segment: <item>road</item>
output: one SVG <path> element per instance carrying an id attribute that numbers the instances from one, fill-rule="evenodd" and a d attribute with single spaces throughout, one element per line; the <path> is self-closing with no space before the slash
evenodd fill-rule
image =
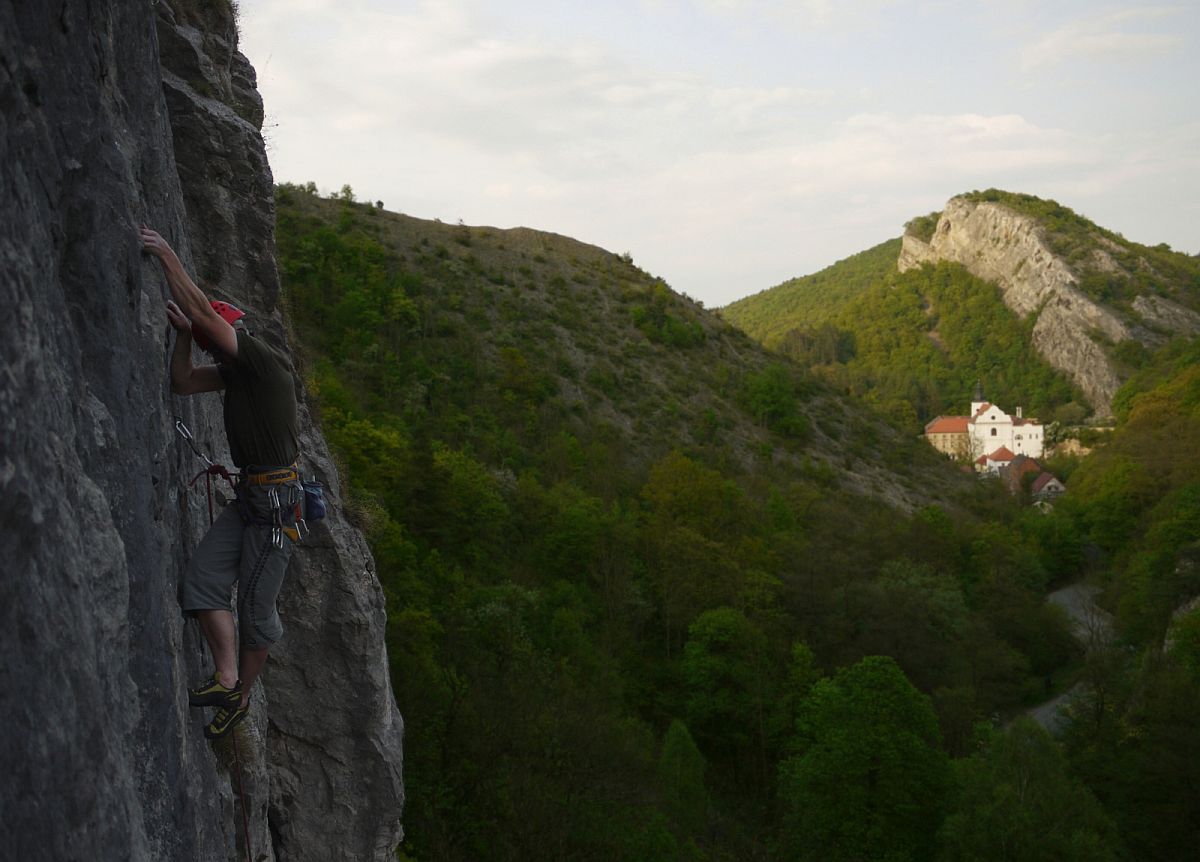
<path id="1" fill-rule="evenodd" d="M 1073 633 L 1086 651 L 1108 643 L 1112 636 L 1113 629 L 1111 615 L 1096 604 L 1095 598 L 1100 589 L 1092 585 L 1079 582 L 1049 594 L 1046 600 L 1063 608 L 1070 619 Z M 1083 683 L 1079 682 L 1067 691 L 1027 711 L 1027 714 L 1054 736 L 1064 729 L 1067 719 L 1063 710 L 1081 690 Z"/>

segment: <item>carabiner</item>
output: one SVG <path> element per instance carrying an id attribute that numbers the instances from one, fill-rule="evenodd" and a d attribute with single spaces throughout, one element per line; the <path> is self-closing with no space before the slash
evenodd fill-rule
<path id="1" fill-rule="evenodd" d="M 175 429 L 188 444 L 194 454 L 203 460 L 210 467 L 214 465 L 214 462 L 196 446 L 193 434 L 180 417 L 175 417 Z"/>

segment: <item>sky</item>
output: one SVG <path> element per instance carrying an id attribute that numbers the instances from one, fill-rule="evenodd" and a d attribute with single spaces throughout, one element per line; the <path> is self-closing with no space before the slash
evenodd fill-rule
<path id="1" fill-rule="evenodd" d="M 1051 198 L 1134 241 L 1200 253 L 1200 1 L 1104 4 L 1071 0 L 565 0 L 561 2 L 449 0 L 239 0 L 240 47 L 255 66 L 266 109 L 264 133 L 276 182 L 315 182 L 325 194 L 350 184 L 357 197 L 418 218 L 552 231 L 623 254 L 679 291 L 716 308 L 901 235 L 906 220 L 940 209 L 953 194 L 993 187 Z"/>

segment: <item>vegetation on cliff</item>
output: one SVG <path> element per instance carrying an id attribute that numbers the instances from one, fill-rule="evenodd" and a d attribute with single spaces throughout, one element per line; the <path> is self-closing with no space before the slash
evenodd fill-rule
<path id="1" fill-rule="evenodd" d="M 1036 219 L 1048 247 L 1070 267 L 1078 279 L 1078 287 L 1096 301 L 1117 306 L 1128 312 L 1130 302 L 1139 295 L 1164 296 L 1194 309 L 1200 309 L 1200 258 L 1171 250 L 1166 244 L 1147 246 L 1127 240 L 1118 233 L 1106 229 L 1053 200 L 1043 199 L 1032 195 L 989 189 L 962 195 L 966 200 L 999 204 L 1017 213 Z"/>
<path id="2" fill-rule="evenodd" d="M 406 857 L 420 859 L 761 859 L 783 854 L 817 858 L 824 845 L 802 837 L 814 828 L 835 844 L 844 824 L 870 810 L 875 842 L 896 841 L 892 858 L 923 858 L 959 791 L 948 761 L 988 747 L 987 720 L 1037 700 L 1077 653 L 1062 614 L 1042 604 L 1057 553 L 1053 535 L 1029 534 L 1030 515 L 997 490 L 963 478 L 919 443 L 838 400 L 821 381 L 786 359 L 774 357 L 624 259 L 554 235 L 423 222 L 354 203 L 348 189 L 331 201 L 292 185 L 278 189 L 278 238 L 285 302 L 308 361 L 327 436 L 343 461 L 354 508 L 368 533 L 388 600 L 390 657 L 395 691 L 406 719 Z M 878 782 L 844 730 L 849 719 L 896 752 L 886 782 Z M 858 775 L 859 792 L 823 794 L 841 772 Z"/>
<path id="3" fill-rule="evenodd" d="M 905 235 L 913 237 L 927 243 L 932 240 L 938 222 L 941 216 L 941 211 L 934 211 L 923 216 L 915 217 L 905 224 Z"/>

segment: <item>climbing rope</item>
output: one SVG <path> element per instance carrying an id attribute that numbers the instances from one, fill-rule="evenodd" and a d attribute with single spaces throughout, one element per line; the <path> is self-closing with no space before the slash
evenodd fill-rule
<path id="1" fill-rule="evenodd" d="M 237 772 L 239 800 L 242 813 L 244 838 L 247 862 L 252 862 L 252 858 L 248 816 L 246 807 L 238 742 L 238 731 L 236 726 L 232 732 L 236 771 Z"/>
<path id="2" fill-rule="evenodd" d="M 234 480 L 225 466 L 214 462 L 196 446 L 193 435 L 180 417 L 176 417 L 175 426 L 176 430 L 188 443 L 193 452 L 207 464 L 206 468 L 195 475 L 188 484 L 189 488 L 193 487 L 201 476 L 205 476 L 208 512 L 211 527 L 215 521 L 212 487 L 212 478 L 215 474 L 225 479 L 232 490 L 236 493 Z M 243 774 L 237 737 L 239 732 L 234 727 L 232 734 L 240 806 L 242 814 L 244 840 L 247 862 L 253 862 L 248 819 L 243 782 Z"/>
<path id="3" fill-rule="evenodd" d="M 205 476 L 210 526 L 214 523 L 214 516 L 212 486 L 212 477 L 217 474 L 226 480 L 232 490 L 236 493 L 236 487 L 232 477 L 224 466 L 219 464 L 210 464 L 207 468 L 196 474 L 189 483 L 189 488 L 194 486 L 201 476 Z"/>

